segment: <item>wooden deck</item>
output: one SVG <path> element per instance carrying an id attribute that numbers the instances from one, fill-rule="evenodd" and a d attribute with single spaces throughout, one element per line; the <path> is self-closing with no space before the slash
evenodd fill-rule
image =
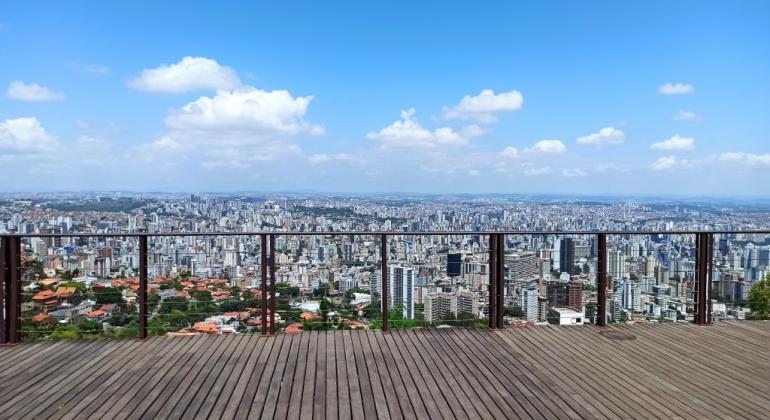
<path id="1" fill-rule="evenodd" d="M 611 327 L 543 327 L 494 331 L 479 329 L 427 329 L 394 331 L 390 333 L 349 331 L 304 333 L 267 338 L 256 336 L 155 337 L 144 342 L 113 340 L 40 342 L 0 348 L 0 417 L 5 418 L 282 418 L 353 419 L 450 418 L 575 418 L 674 418 L 693 419 L 770 417 L 770 321 L 720 323 L 716 326 L 674 325 L 642 325 Z"/>

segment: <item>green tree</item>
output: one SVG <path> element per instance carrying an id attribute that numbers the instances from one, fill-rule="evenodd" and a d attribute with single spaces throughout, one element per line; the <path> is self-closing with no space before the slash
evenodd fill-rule
<path id="1" fill-rule="evenodd" d="M 758 282 L 753 285 L 749 293 L 748 300 L 748 305 L 751 310 L 750 319 L 770 319 L 770 274 L 765 278 L 767 279 Z"/>
<path id="2" fill-rule="evenodd" d="M 89 320 L 86 320 L 81 323 L 78 326 L 82 334 L 91 335 L 95 334 L 99 334 L 103 332 L 103 326 L 101 322 Z"/>
<path id="3" fill-rule="evenodd" d="M 517 318 L 521 318 L 525 316 L 525 314 L 521 307 L 515 306 L 513 307 L 506 307 L 504 310 L 504 315 Z"/>
<path id="4" fill-rule="evenodd" d="M 47 337 L 50 339 L 55 340 L 73 339 L 77 339 L 81 338 L 81 333 L 77 327 L 73 326 L 66 326 L 62 327 L 59 327 Z"/>
<path id="5" fill-rule="evenodd" d="M 188 312 L 188 301 L 183 297 L 177 296 L 173 296 L 165 299 L 161 302 L 159 312 L 162 314 L 168 314 L 175 310 L 183 312 Z"/>
<path id="6" fill-rule="evenodd" d="M 97 304 L 119 304 L 123 303 L 123 298 L 121 293 L 118 289 L 111 287 L 105 287 L 94 293 L 95 299 Z"/>

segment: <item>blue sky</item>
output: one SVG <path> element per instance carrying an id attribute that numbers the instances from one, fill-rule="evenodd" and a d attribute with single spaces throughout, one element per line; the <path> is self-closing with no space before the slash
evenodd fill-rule
<path id="1" fill-rule="evenodd" d="M 392 2 L 377 4 L 342 2 L 65 2 L 9 2 L 0 11 L 0 164 L 0 191 L 29 191 L 100 189 L 211 191 L 268 191 L 307 190 L 349 192 L 505 192 L 709 195 L 769 195 L 770 182 L 770 1 L 528 2 Z"/>

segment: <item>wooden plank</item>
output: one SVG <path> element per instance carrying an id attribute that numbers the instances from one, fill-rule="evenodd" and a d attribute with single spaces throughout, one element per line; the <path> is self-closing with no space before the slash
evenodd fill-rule
<path id="1" fill-rule="evenodd" d="M 327 331 L 319 331 L 318 335 L 315 366 L 317 366 L 316 377 L 314 383 L 315 387 L 312 408 L 312 414 L 309 418 L 322 420 L 326 420 L 327 387 L 328 380 L 327 365 L 327 348 L 326 343 Z M 334 372 L 330 373 L 333 377 Z"/>
<path id="2" fill-rule="evenodd" d="M 346 341 L 346 345 L 350 345 L 350 353 L 345 355 L 355 362 L 355 377 L 351 379 L 357 381 L 360 391 L 360 403 L 363 408 L 363 413 L 366 418 L 372 419 L 377 417 L 377 409 L 374 400 L 371 383 L 368 376 L 367 365 L 365 361 L 365 356 L 361 347 L 359 337 L 360 331 L 345 331 Z M 358 418 L 355 414 L 359 407 L 353 406 L 354 418 Z M 352 401 L 352 403 L 359 403 L 359 401 Z"/>
<path id="3" fill-rule="evenodd" d="M 238 419 L 265 417 L 269 418 L 274 412 L 282 378 L 293 336 L 281 335 L 272 338 L 273 342 L 269 352 L 263 352 L 260 356 L 249 384 L 240 404 L 240 409 L 235 413 Z M 270 414 L 265 414 L 268 410 Z"/>
<path id="4" fill-rule="evenodd" d="M 114 396 L 109 396 L 108 400 L 112 402 L 109 404 L 110 410 L 103 416 L 109 418 L 115 418 L 124 417 L 128 414 L 129 410 L 124 410 L 130 401 L 144 390 L 146 392 L 151 388 L 146 382 L 153 379 L 154 373 L 162 372 L 166 369 L 169 362 L 174 363 L 178 363 L 179 358 L 183 356 L 187 347 L 193 344 L 193 340 L 185 339 L 189 337 L 168 337 L 169 345 L 161 351 L 154 351 L 154 358 L 148 363 L 144 369 L 137 370 L 132 378 L 125 382 L 125 385 L 120 388 L 122 392 L 118 393 L 121 398 L 114 402 Z M 128 406 L 132 409 L 135 407 Z"/>
<path id="5" fill-rule="evenodd" d="M 290 342 L 284 343 L 284 347 L 288 346 L 288 351 L 284 350 L 282 352 L 286 357 L 279 360 L 280 364 L 277 365 L 270 383 L 270 388 L 267 394 L 269 398 L 264 403 L 264 408 L 261 416 L 264 418 L 274 418 L 279 419 L 286 418 L 288 411 L 288 407 L 291 402 L 291 393 L 297 362 L 301 338 L 301 334 L 293 334 L 286 337 Z M 259 404 L 263 403 L 255 399 L 255 403 Z"/>
<path id="6" fill-rule="evenodd" d="M 442 401 L 441 403 L 442 409 L 441 411 L 433 397 L 425 380 L 416 365 L 410 354 L 402 349 L 396 342 L 401 340 L 393 337 L 395 334 L 384 334 L 380 336 L 387 346 L 394 363 L 400 374 L 409 397 L 415 410 L 416 417 L 421 418 L 443 418 L 448 419 L 454 417 L 450 407 Z M 434 381 L 432 386 L 437 386 Z"/>
<path id="7" fill-rule="evenodd" d="M 199 393 L 205 396 L 195 415 L 195 419 L 207 419 L 216 402 L 220 400 L 220 396 L 224 396 L 223 400 L 229 397 L 229 392 L 225 392 L 225 388 L 232 389 L 232 385 L 237 382 L 243 369 L 243 364 L 248 356 L 252 335 L 236 335 L 236 338 L 239 342 L 229 359 L 219 370 L 214 381 L 210 376 L 208 382 L 213 382 L 210 388 L 203 387 Z M 184 418 L 189 418 L 186 414 Z M 228 387 L 228 383 L 232 384 Z"/>
<path id="8" fill-rule="evenodd" d="M 90 416 L 101 418 L 112 408 L 119 398 L 135 384 L 139 379 L 145 375 L 146 371 L 152 368 L 159 355 L 168 351 L 180 342 L 172 337 L 164 337 L 156 339 L 157 344 L 154 346 L 148 346 L 145 352 L 141 352 L 133 361 L 122 373 L 109 387 L 105 387 L 102 392 L 103 398 L 98 400 L 91 404 L 84 410 Z"/>
<path id="9" fill-rule="evenodd" d="M 51 381 L 52 386 L 56 384 L 78 368 L 83 361 L 81 357 L 81 351 L 88 348 L 89 344 L 99 349 L 108 344 L 105 340 L 95 343 L 89 343 L 84 340 L 80 341 L 74 347 L 68 347 L 64 354 L 59 357 L 54 354 L 47 357 L 45 361 L 41 361 L 41 365 L 26 366 L 22 365 L 16 366 L 9 369 L 14 373 L 13 377 L 3 382 L 3 389 L 0 395 L 0 412 L 13 412 L 21 406 L 23 401 L 36 397 L 41 391 L 38 384 L 43 381 Z"/>
<path id="10" fill-rule="evenodd" d="M 532 398 L 535 405 L 539 400 L 543 406 L 537 406 L 542 417 L 549 418 L 560 418 L 583 419 L 593 417 L 584 408 L 571 398 L 567 394 L 563 389 L 550 380 L 549 376 L 531 366 L 526 366 L 521 360 L 521 356 L 513 351 L 494 331 L 474 329 L 462 329 L 454 331 L 460 339 L 479 349 L 480 354 L 489 354 L 485 359 L 494 367 L 499 369 L 499 377 L 508 382 L 510 389 L 520 392 L 524 395 L 518 398 Z"/>
<path id="11" fill-rule="evenodd" d="M 386 365 L 383 357 L 382 350 L 373 335 L 382 335 L 383 331 L 363 331 L 361 337 L 363 345 L 371 351 L 373 361 L 378 373 L 377 376 L 379 378 L 382 389 L 382 396 L 385 400 L 388 411 L 389 418 L 399 420 L 404 418 L 404 414 L 402 414 L 402 405 L 409 408 L 403 408 L 403 413 L 413 412 L 410 401 L 404 391 L 403 386 L 396 388 L 393 383 L 390 370 L 391 367 L 398 377 L 395 367 Z"/>
<path id="12" fill-rule="evenodd" d="M 425 329 L 420 333 L 434 349 L 434 357 L 442 357 L 438 350 L 443 349 L 444 358 L 455 367 L 470 385 L 469 399 L 475 394 L 477 400 L 484 403 L 489 412 L 496 418 L 530 418 L 523 412 L 516 412 L 521 408 L 516 406 L 515 401 L 513 406 L 509 406 L 506 399 L 513 399 L 509 392 L 490 374 L 489 369 L 480 364 L 476 364 L 476 357 L 462 353 L 462 347 L 448 345 L 442 338 L 446 333 L 433 329 Z"/>
<path id="13" fill-rule="evenodd" d="M 237 408 L 243 396 L 244 392 L 260 354 L 263 350 L 268 338 L 254 334 L 250 334 L 248 346 L 243 352 L 225 386 L 222 390 L 218 399 L 208 418 L 216 419 L 223 418 L 233 418 L 234 412 Z M 271 343 L 275 340 L 269 339 Z"/>
<path id="14" fill-rule="evenodd" d="M 346 377 L 346 373 L 338 370 L 339 361 L 340 354 L 344 359 L 344 352 L 338 354 L 335 343 L 335 336 L 342 336 L 337 332 L 328 332 L 325 336 L 325 362 L 326 366 L 325 370 L 326 378 L 325 388 L 326 392 L 325 397 L 325 413 L 324 418 L 329 419 L 339 419 L 343 418 L 342 410 L 349 413 L 349 399 L 346 406 L 347 410 L 340 408 L 343 397 L 338 393 L 338 383 L 345 381 L 344 387 L 347 387 Z M 344 392 L 345 397 L 349 398 L 348 392 Z M 342 363 L 343 367 L 344 370 L 344 363 Z"/>
<path id="15" fill-rule="evenodd" d="M 245 369 L 234 390 L 232 399 L 228 399 L 222 418 L 234 418 L 243 413 L 248 416 L 261 377 L 265 372 L 264 365 L 273 351 L 275 345 L 280 349 L 282 338 L 273 336 L 267 337 L 260 336 L 257 339 L 258 344 L 252 350 L 251 355 Z"/>
<path id="16" fill-rule="evenodd" d="M 355 354 L 352 343 L 352 339 L 349 331 L 343 331 L 339 334 L 343 340 L 339 341 L 335 340 L 335 345 L 337 349 L 341 349 L 344 354 L 345 366 L 347 389 L 349 399 L 350 415 L 344 409 L 343 402 L 347 400 L 343 395 L 346 390 L 338 388 L 338 395 L 342 396 L 340 412 L 344 417 L 352 416 L 353 419 L 357 419 L 364 418 L 364 410 L 363 395 L 358 378 L 357 368 L 358 368 L 355 358 Z"/>
<path id="17" fill-rule="evenodd" d="M 432 350 L 426 351 L 418 340 L 413 339 L 413 334 L 408 330 L 404 330 L 395 332 L 404 344 L 404 347 L 411 355 L 424 377 L 432 379 L 436 384 L 435 388 L 429 385 L 425 392 L 430 392 L 439 405 L 439 407 L 446 406 L 451 408 L 452 416 L 461 419 L 471 418 L 472 419 L 481 418 L 481 416 L 477 411 L 461 388 L 454 376 L 449 374 L 443 364 L 437 365 L 432 358 L 424 354 Z"/>
<path id="18" fill-rule="evenodd" d="M 145 414 L 146 418 L 169 418 L 178 401 L 192 388 L 192 384 L 200 373 L 205 370 L 205 366 L 210 366 L 210 360 L 216 360 L 215 354 L 220 350 L 220 345 L 226 345 L 229 337 L 223 337 L 211 335 L 202 337 L 205 341 L 201 354 L 193 363 L 186 363 L 184 372 L 179 372 L 172 383 L 158 396 L 157 401 L 161 402 L 150 407 Z"/>
<path id="19" fill-rule="evenodd" d="M 289 416 L 292 420 L 297 418 L 306 419 L 312 419 L 313 417 L 316 374 L 316 361 L 318 349 L 318 331 L 312 331 L 310 332 L 301 334 L 308 337 L 308 344 L 305 364 L 303 381 L 301 391 L 301 404 L 299 404 L 299 417 Z M 317 399 L 323 401 L 322 397 Z"/>
<path id="20" fill-rule="evenodd" d="M 408 330 L 407 334 L 423 349 L 422 354 L 425 358 L 431 359 L 435 367 L 447 380 L 455 391 L 459 399 L 464 394 L 464 400 L 483 418 L 501 418 L 505 417 L 486 392 L 478 394 L 474 388 L 479 388 L 480 384 L 472 376 L 469 372 L 465 372 L 465 368 L 457 365 L 451 357 L 442 357 L 439 355 L 445 353 L 446 349 L 442 349 L 440 353 L 435 346 L 432 339 L 424 334 L 424 331 L 419 331 Z"/>
<path id="21" fill-rule="evenodd" d="M 370 340 L 374 339 L 382 355 L 382 364 L 386 366 L 391 378 L 392 385 L 401 409 L 402 416 L 406 418 L 427 418 L 428 414 L 411 377 L 407 372 L 402 372 L 404 363 L 399 353 L 396 359 L 384 337 L 391 335 L 375 332 L 370 334 Z"/>
<path id="22" fill-rule="evenodd" d="M 187 419 L 193 417 L 202 403 L 205 395 L 208 393 L 217 377 L 228 363 L 238 344 L 242 344 L 242 340 L 236 335 L 223 335 L 222 341 L 212 361 L 201 370 L 192 383 L 188 392 L 184 393 L 178 401 L 168 418 L 183 418 Z"/>
<path id="23" fill-rule="evenodd" d="M 300 333 L 298 336 L 300 342 L 297 352 L 296 362 L 293 368 L 293 379 L 291 385 L 286 387 L 291 391 L 285 394 L 284 403 L 279 402 L 279 406 L 277 413 L 282 411 L 284 407 L 288 406 L 286 418 L 290 420 L 298 420 L 303 401 L 303 387 L 305 384 L 304 380 L 306 371 L 308 348 L 310 337 L 310 333 Z M 284 416 L 278 415 L 279 419 Z"/>
<path id="24" fill-rule="evenodd" d="M 26 398 L 12 404 L 11 408 L 3 409 L 3 414 L 10 417 L 29 418 L 36 418 L 56 401 L 55 397 L 65 391 L 69 392 L 72 385 L 87 379 L 86 373 L 90 367 L 104 361 L 110 362 L 110 357 L 116 350 L 120 350 L 122 344 L 115 340 L 111 340 L 93 358 L 78 358 L 66 369 L 58 369 L 46 378 L 47 386 L 43 388 L 38 388 L 26 393 Z"/>
<path id="25" fill-rule="evenodd" d="M 141 418 L 143 414 L 150 406 L 154 405 L 156 400 L 162 393 L 166 387 L 171 387 L 174 379 L 178 371 L 184 367 L 180 363 L 189 363 L 194 361 L 201 353 L 201 349 L 204 345 L 205 341 L 200 337 L 191 336 L 193 337 L 175 337 L 177 340 L 190 342 L 182 353 L 174 354 L 165 368 L 158 369 L 152 376 L 146 385 L 142 387 L 141 391 L 132 397 L 127 405 L 130 409 L 127 416 L 134 419 Z"/>
<path id="26" fill-rule="evenodd" d="M 363 361 L 366 367 L 367 376 L 363 377 L 359 377 L 359 382 L 368 383 L 372 393 L 377 418 L 381 420 L 390 420 L 390 415 L 388 406 L 381 382 L 381 377 L 376 365 L 373 354 L 366 337 L 366 331 L 354 331 L 352 334 L 354 345 L 359 345 L 358 350 L 362 356 Z"/>

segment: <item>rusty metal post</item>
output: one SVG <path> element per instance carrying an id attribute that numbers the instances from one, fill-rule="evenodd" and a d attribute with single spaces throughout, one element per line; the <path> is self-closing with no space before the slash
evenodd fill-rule
<path id="1" fill-rule="evenodd" d="M 596 325 L 602 327 L 606 326 L 607 318 L 607 281 L 608 277 L 607 272 L 607 255 L 606 234 L 601 233 L 597 235 L 597 271 L 596 276 L 597 290 Z"/>
<path id="2" fill-rule="evenodd" d="M 386 333 L 389 329 L 388 316 L 388 264 L 387 266 L 388 258 L 387 235 L 383 234 L 381 237 L 381 295 L 382 321 L 382 331 Z"/>
<path id="3" fill-rule="evenodd" d="M 270 279 L 269 292 L 269 317 L 270 333 L 273 334 L 277 331 L 275 319 L 276 307 L 276 299 L 275 292 L 276 294 L 275 255 L 275 235 L 271 234 L 269 237 L 269 249 L 270 253 L 268 258 Z"/>
<path id="4" fill-rule="evenodd" d="M 496 276 L 497 268 L 497 247 L 498 243 L 496 234 L 490 234 L 489 237 L 489 328 L 493 329 L 497 328 L 498 323 L 497 322 L 497 274 Z"/>
<path id="5" fill-rule="evenodd" d="M 148 265 L 147 261 L 148 255 L 147 235 L 143 235 L 139 237 L 139 302 L 139 338 L 143 340 L 147 338 L 148 334 L 147 328 L 148 320 L 148 298 L 147 294 L 148 282 Z"/>
<path id="6" fill-rule="evenodd" d="M 704 325 L 708 324 L 707 303 L 710 276 L 709 269 L 710 266 L 709 261 L 710 235 L 707 233 L 698 233 L 696 237 L 696 286 L 694 323 L 700 325 Z"/>
<path id="7" fill-rule="evenodd" d="M 497 323 L 496 328 L 500 329 L 504 328 L 504 313 L 505 305 L 504 301 L 505 291 L 505 234 L 498 234 L 497 254 L 496 263 L 497 261 L 497 268 L 496 272 L 497 276 L 497 296 L 496 294 L 497 302 L 496 308 L 497 310 Z"/>
<path id="8" fill-rule="evenodd" d="M 6 251 L 8 247 L 9 238 L 4 236 L 0 240 L 0 344 L 6 344 L 8 341 L 8 324 L 7 326 L 8 317 L 6 313 L 8 296 L 10 295 L 9 290 L 10 284 L 8 280 L 8 270 L 6 264 Z"/>
<path id="9" fill-rule="evenodd" d="M 20 278 L 21 256 L 21 238 L 18 236 L 8 236 L 2 238 L 2 249 L 0 249 L 0 278 L 2 286 L 2 302 L 0 302 L 0 310 L 2 310 L 2 327 L 2 334 L 0 338 L 0 343 L 5 344 L 14 344 L 20 341 L 21 296 L 21 283 Z"/>
<path id="10" fill-rule="evenodd" d="M 267 296 L 268 292 L 267 279 L 268 266 L 267 247 L 268 246 L 267 235 L 263 234 L 260 236 L 261 240 L 260 248 L 261 247 L 260 263 L 261 267 L 261 286 L 260 290 L 261 296 L 261 332 L 263 336 L 269 334 L 268 323 L 268 303 Z M 272 329 L 272 325 L 269 328 Z"/>

